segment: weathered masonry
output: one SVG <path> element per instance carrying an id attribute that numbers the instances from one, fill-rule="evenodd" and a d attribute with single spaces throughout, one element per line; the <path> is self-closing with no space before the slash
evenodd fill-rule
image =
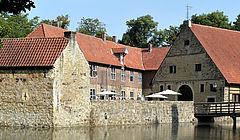
<path id="1" fill-rule="evenodd" d="M 8 126 L 46 126 L 51 127 L 80 125 L 81 123 L 86 124 L 89 115 L 89 96 L 88 91 L 90 82 L 88 76 L 89 70 L 89 66 L 76 42 L 75 33 L 71 32 L 65 32 L 65 38 L 45 38 L 23 39 L 2 39 L 3 47 L 0 51 L 1 55 L 0 56 L 1 60 L 0 65 L 0 85 L 1 89 L 0 94 L 0 115 L 1 113 L 0 121 L 1 125 Z"/>
<path id="2" fill-rule="evenodd" d="M 165 58 L 153 80 L 153 88 L 155 92 L 161 91 L 167 89 L 171 89 L 182 93 L 182 95 L 178 96 L 178 100 L 183 101 L 207 102 L 240 101 L 240 70 L 239 72 L 240 64 L 239 58 L 240 54 L 240 32 L 193 24 L 191 24 L 191 21 L 186 21 L 182 30 Z"/>

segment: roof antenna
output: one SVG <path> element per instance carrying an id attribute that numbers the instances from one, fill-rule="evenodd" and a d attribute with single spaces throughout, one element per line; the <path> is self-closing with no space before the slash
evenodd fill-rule
<path id="1" fill-rule="evenodd" d="M 187 3 L 186 9 L 187 7 L 187 20 L 189 20 L 189 11 L 192 7 L 190 5 L 189 7 Z"/>

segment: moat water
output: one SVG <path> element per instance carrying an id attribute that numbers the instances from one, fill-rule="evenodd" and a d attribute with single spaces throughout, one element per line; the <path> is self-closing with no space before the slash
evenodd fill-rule
<path id="1" fill-rule="evenodd" d="M 233 129 L 232 123 L 228 122 L 223 122 L 221 123 L 208 124 L 200 123 L 201 124 L 181 123 L 172 125 L 172 124 L 145 125 L 123 126 L 115 126 L 93 127 L 64 128 L 51 129 L 43 128 L 42 129 L 38 128 L 8 128 L 0 127 L 0 138 L 4 140 L 240 140 L 240 122 L 238 122 L 236 129 Z"/>

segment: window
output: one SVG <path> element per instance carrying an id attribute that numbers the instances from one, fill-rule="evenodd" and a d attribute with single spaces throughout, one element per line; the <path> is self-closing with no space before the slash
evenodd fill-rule
<path id="1" fill-rule="evenodd" d="M 195 71 L 201 71 L 201 64 L 195 64 Z"/>
<path id="2" fill-rule="evenodd" d="M 91 90 L 90 88 L 90 100 L 96 100 L 96 91 L 93 87 Z"/>
<path id="3" fill-rule="evenodd" d="M 116 69 L 115 68 L 111 68 L 111 77 L 110 75 L 111 79 L 112 80 L 116 80 Z"/>
<path id="4" fill-rule="evenodd" d="M 217 91 L 215 86 L 212 84 L 210 84 L 210 91 L 215 92 Z"/>
<path id="5" fill-rule="evenodd" d="M 200 92 L 204 92 L 204 84 L 200 84 Z"/>
<path id="6" fill-rule="evenodd" d="M 163 90 L 163 85 L 160 85 L 160 91 L 161 93 L 164 89 Z"/>
<path id="7" fill-rule="evenodd" d="M 215 97 L 208 97 L 207 100 L 207 102 L 215 102 Z"/>
<path id="8" fill-rule="evenodd" d="M 116 95 L 114 93 L 113 95 L 109 95 L 110 100 L 116 100 Z M 112 90 L 110 91 L 116 93 L 116 91 L 114 90 Z"/>
<path id="9" fill-rule="evenodd" d="M 189 44 L 189 40 L 185 40 L 184 42 L 184 46 L 188 46 Z"/>
<path id="10" fill-rule="evenodd" d="M 126 100 L 126 95 L 125 91 L 121 91 L 121 96 L 122 100 Z"/>
<path id="11" fill-rule="evenodd" d="M 123 69 L 121 69 L 121 81 L 124 81 L 122 82 L 126 81 L 126 71 Z"/>
<path id="12" fill-rule="evenodd" d="M 95 65 L 90 65 L 90 76 L 93 78 L 97 77 L 97 66 Z"/>
<path id="13" fill-rule="evenodd" d="M 138 83 L 142 83 L 142 73 L 140 72 L 138 72 Z"/>
<path id="14" fill-rule="evenodd" d="M 168 90 L 171 90 L 171 85 L 169 85 L 167 86 Z"/>
<path id="15" fill-rule="evenodd" d="M 130 92 L 130 100 L 134 100 L 134 92 Z"/>
<path id="16" fill-rule="evenodd" d="M 176 73 L 176 66 L 174 65 L 172 66 L 170 66 L 170 73 Z"/>
<path id="17" fill-rule="evenodd" d="M 130 71 L 130 82 L 134 82 L 134 72 L 132 71 Z"/>

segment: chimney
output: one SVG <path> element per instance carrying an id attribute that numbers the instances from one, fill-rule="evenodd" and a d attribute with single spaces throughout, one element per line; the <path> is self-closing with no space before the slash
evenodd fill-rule
<path id="1" fill-rule="evenodd" d="M 60 26 L 60 22 L 58 21 L 53 21 L 52 24 L 52 26 L 59 27 Z"/>
<path id="2" fill-rule="evenodd" d="M 102 39 L 105 43 L 106 41 L 106 33 L 104 31 L 102 34 Z"/>
<path id="3" fill-rule="evenodd" d="M 116 43 L 117 43 L 117 36 L 112 36 L 112 41 Z"/>
<path id="4" fill-rule="evenodd" d="M 149 54 L 152 50 L 152 44 L 150 42 L 148 45 L 148 52 Z"/>
<path id="5" fill-rule="evenodd" d="M 191 20 L 185 20 L 183 23 L 183 25 L 190 27 L 192 27 L 192 25 Z"/>
<path id="6" fill-rule="evenodd" d="M 67 32 L 64 32 L 64 37 L 70 40 L 73 39 L 74 42 L 76 39 L 76 32 L 69 31 L 65 31 Z"/>

